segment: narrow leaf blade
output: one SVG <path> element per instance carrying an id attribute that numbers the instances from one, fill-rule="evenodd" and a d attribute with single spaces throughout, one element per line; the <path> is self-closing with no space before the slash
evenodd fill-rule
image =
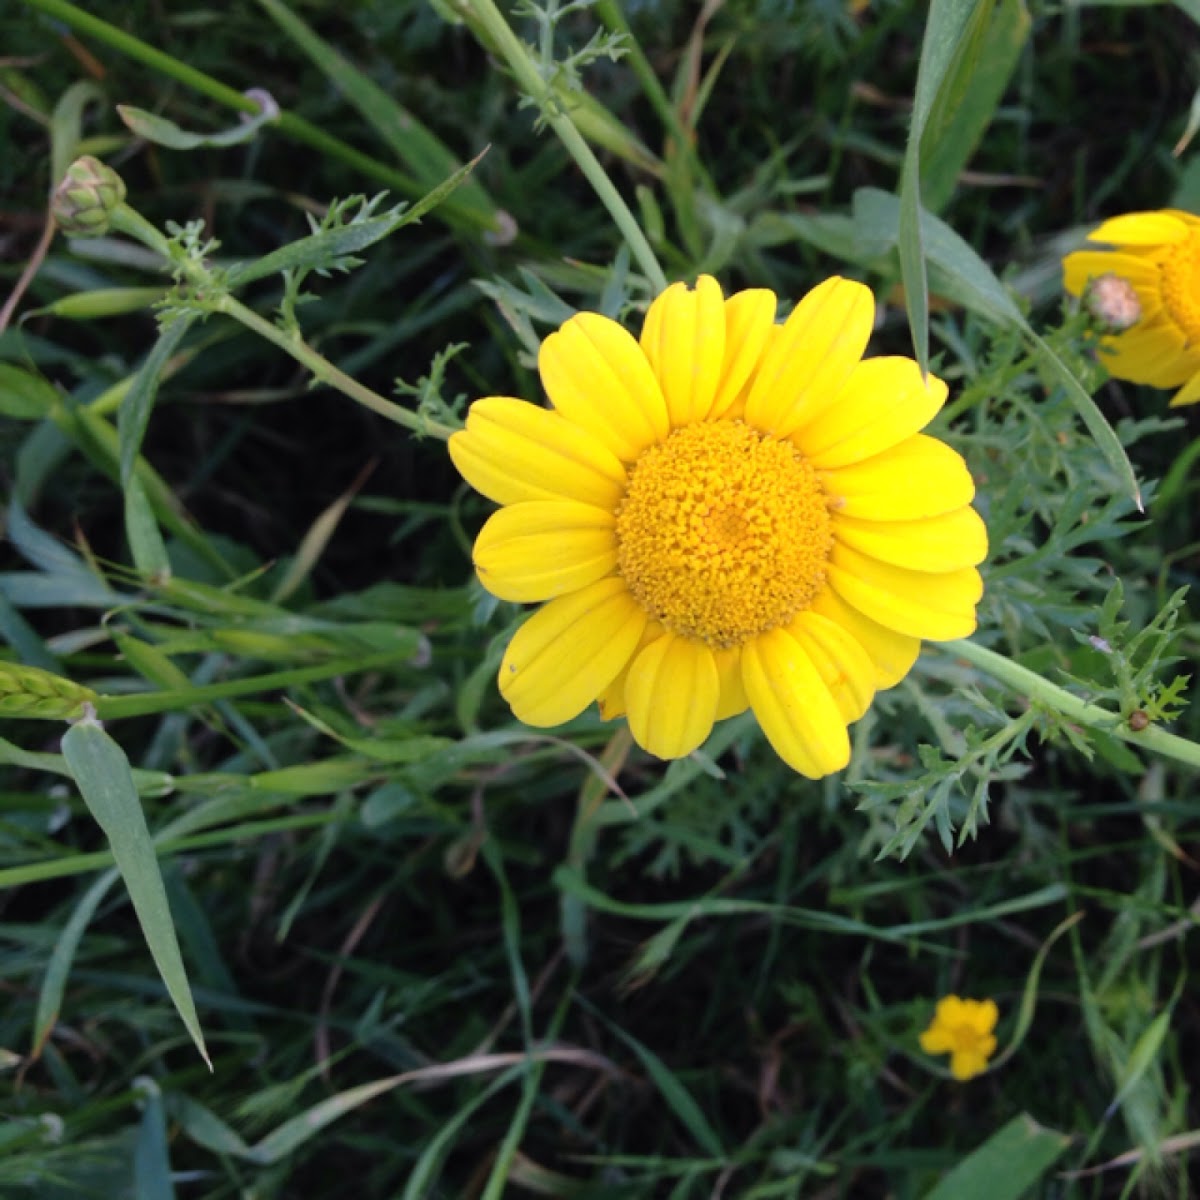
<path id="1" fill-rule="evenodd" d="M 62 740 L 63 757 L 92 815 L 108 839 L 118 871 L 124 881 L 150 951 L 167 991 L 203 1059 L 211 1067 L 179 948 L 158 863 L 127 758 L 120 747 L 95 720 L 84 720 L 72 726 Z"/>

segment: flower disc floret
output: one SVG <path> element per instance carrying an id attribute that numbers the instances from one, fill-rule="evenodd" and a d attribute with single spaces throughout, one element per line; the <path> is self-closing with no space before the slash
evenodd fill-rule
<path id="1" fill-rule="evenodd" d="M 617 518 L 618 566 L 634 596 L 667 630 L 727 649 L 785 623 L 810 603 L 823 586 L 832 537 L 826 494 L 815 472 L 790 442 L 764 435 L 739 421 L 721 421 L 685 426 L 645 452 L 636 463 Z"/>
<path id="2" fill-rule="evenodd" d="M 1184 238 L 1164 250 L 1160 267 L 1163 304 L 1175 323 L 1191 343 L 1200 345 L 1200 226 L 1190 226 Z"/>

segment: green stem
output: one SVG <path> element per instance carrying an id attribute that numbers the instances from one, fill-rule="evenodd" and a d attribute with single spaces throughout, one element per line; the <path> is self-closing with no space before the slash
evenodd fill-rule
<path id="1" fill-rule="evenodd" d="M 352 659 L 342 659 L 306 668 L 297 668 L 184 689 L 121 695 L 101 695 L 93 702 L 98 716 L 102 721 L 190 709 L 209 702 L 277 690 L 385 666 L 410 657 L 410 651 L 400 654 L 391 651 Z"/>
<path id="2" fill-rule="evenodd" d="M 1196 768 L 1200 768 L 1200 744 L 1167 732 L 1152 724 L 1141 730 L 1134 730 L 1120 714 L 1082 700 L 1061 687 L 1006 657 L 967 640 L 945 643 L 944 650 L 971 663 L 1019 695 L 1043 704 L 1068 720 Z"/>
<path id="3" fill-rule="evenodd" d="M 90 36 L 135 60 L 236 111 L 253 115 L 260 110 L 257 101 L 64 0 L 24 0 L 25 4 L 65 23 L 78 32 Z M 271 125 L 284 134 L 350 166 L 401 193 L 418 199 L 430 189 L 418 180 L 351 147 L 290 112 L 283 111 Z M 493 218 L 450 197 L 433 212 L 453 228 L 475 232 L 495 230 Z"/>
<path id="4" fill-rule="evenodd" d="M 141 242 L 179 270 L 189 283 L 206 296 L 212 292 L 212 298 L 200 301 L 211 311 L 225 314 L 279 348 L 306 367 L 316 379 L 338 390 L 365 407 L 415 433 L 447 440 L 456 430 L 452 427 L 412 412 L 380 395 L 343 372 L 310 346 L 297 334 L 287 332 L 261 316 L 226 292 L 222 292 L 202 264 L 188 259 L 179 260 L 171 255 L 170 243 L 164 234 L 127 204 L 121 203 L 112 213 L 112 226 Z"/>
<path id="5" fill-rule="evenodd" d="M 478 22 L 512 71 L 520 87 L 541 109 L 544 116 L 588 180 L 620 230 L 642 270 L 656 292 L 666 290 L 667 279 L 650 245 L 633 214 L 567 113 L 555 108 L 553 100 L 547 101 L 547 87 L 527 49 L 510 27 L 493 0 L 454 0 L 454 7 L 467 18 Z"/>
<path id="6" fill-rule="evenodd" d="M 280 348 L 308 369 L 315 378 L 341 392 L 365 407 L 413 432 L 434 437 L 444 441 L 456 432 L 455 428 L 422 416 L 386 399 L 340 370 L 299 337 L 288 333 L 266 320 L 231 296 L 225 295 L 214 306 L 215 310 L 231 316 L 243 325 Z"/>
<path id="7" fill-rule="evenodd" d="M 611 31 L 622 34 L 625 39 L 624 48 L 628 56 L 627 61 L 640 82 L 644 93 L 677 144 L 678 151 L 688 162 L 691 169 L 711 194 L 716 190 L 696 151 L 691 134 L 684 126 L 680 114 L 658 79 L 651 64 L 634 36 L 617 0 L 597 0 L 596 12 Z"/>

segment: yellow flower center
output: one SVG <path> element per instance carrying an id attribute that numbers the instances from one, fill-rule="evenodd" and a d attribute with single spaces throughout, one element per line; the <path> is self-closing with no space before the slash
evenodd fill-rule
<path id="1" fill-rule="evenodd" d="M 980 1051 L 983 1043 L 988 1035 L 982 1033 L 972 1025 L 968 1023 L 946 1026 L 946 1033 L 952 1045 L 953 1051 L 957 1053 Z"/>
<path id="2" fill-rule="evenodd" d="M 790 443 L 763 435 L 738 421 L 719 421 L 685 426 L 645 452 L 635 464 L 617 519 L 620 570 L 636 600 L 669 630 L 720 647 L 729 647 L 784 623 L 809 604 L 824 584 L 826 562 L 832 543 L 827 497 L 813 468 Z"/>
<path id="3" fill-rule="evenodd" d="M 1190 227 L 1186 238 L 1167 247 L 1160 265 L 1163 306 L 1186 336 L 1189 342 L 1200 343 L 1200 228 Z"/>

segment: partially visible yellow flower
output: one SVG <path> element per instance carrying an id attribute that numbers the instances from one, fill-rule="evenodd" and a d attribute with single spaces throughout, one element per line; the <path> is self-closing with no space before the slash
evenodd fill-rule
<path id="1" fill-rule="evenodd" d="M 833 277 L 805 296 L 783 326 L 775 325 L 776 296 L 759 288 L 725 298 L 716 280 L 702 275 L 695 288 L 673 284 L 650 305 L 639 341 L 618 324 L 596 313 L 576 314 L 542 344 L 537 366 L 554 411 L 507 396 L 479 399 L 448 446 L 454 463 L 471 486 L 503 506 L 482 528 L 472 554 L 480 582 L 502 600 L 546 603 L 517 631 L 500 665 L 499 688 L 520 721 L 543 728 L 571 720 L 597 699 L 605 719 L 625 715 L 636 742 L 662 759 L 687 755 L 707 738 L 715 723 L 751 708 L 774 749 L 796 771 L 815 779 L 848 765 L 848 725 L 863 715 L 877 691 L 905 677 L 924 639 L 949 640 L 971 634 L 982 587 L 977 567 L 987 553 L 986 529 L 970 505 L 975 487 L 961 455 L 921 432 L 943 406 L 948 388 L 905 357 L 861 358 L 873 327 L 874 299 L 864 285 Z"/>
<path id="2" fill-rule="evenodd" d="M 1131 284 L 1140 306 L 1140 319 L 1126 330 L 1103 338 L 1104 364 L 1114 377 L 1162 388 L 1180 388 L 1170 402 L 1172 407 L 1200 402 L 1200 217 L 1178 209 L 1127 214 L 1109 219 L 1087 236 L 1090 242 L 1112 245 L 1111 250 L 1087 249 L 1070 254 L 1063 260 L 1065 290 L 1078 297 L 1084 294 L 1090 282 L 1113 275 Z"/>
<path id="3" fill-rule="evenodd" d="M 996 1050 L 997 1040 L 993 1032 L 998 1019 L 998 1008 L 993 1000 L 962 999 L 956 995 L 949 995 L 938 1001 L 933 1022 L 920 1036 L 920 1045 L 927 1054 L 934 1055 L 950 1053 L 950 1071 L 957 1080 L 966 1081 L 984 1072 L 989 1058 Z"/>

